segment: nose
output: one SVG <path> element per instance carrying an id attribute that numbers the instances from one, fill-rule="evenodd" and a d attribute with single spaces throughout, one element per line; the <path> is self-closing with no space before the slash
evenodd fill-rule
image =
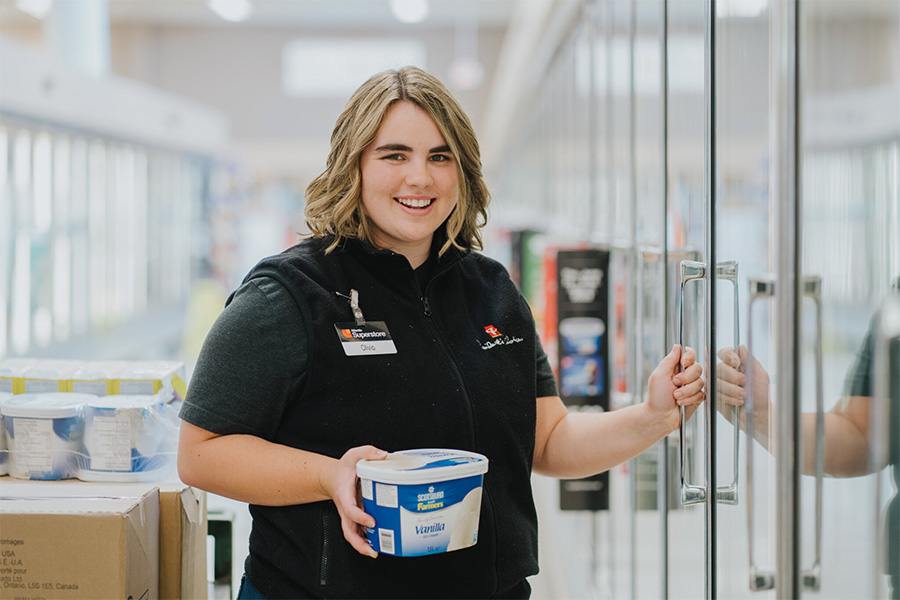
<path id="1" fill-rule="evenodd" d="M 432 184 L 433 179 L 430 170 L 430 166 L 427 159 L 417 159 L 409 161 L 409 166 L 406 175 L 406 183 L 412 187 L 427 188 Z"/>

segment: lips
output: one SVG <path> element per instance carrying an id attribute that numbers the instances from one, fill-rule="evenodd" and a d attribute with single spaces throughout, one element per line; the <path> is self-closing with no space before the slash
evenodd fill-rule
<path id="1" fill-rule="evenodd" d="M 405 198 L 395 197 L 394 200 L 404 206 L 409 208 L 420 209 L 429 207 L 435 200 L 435 198 Z"/>

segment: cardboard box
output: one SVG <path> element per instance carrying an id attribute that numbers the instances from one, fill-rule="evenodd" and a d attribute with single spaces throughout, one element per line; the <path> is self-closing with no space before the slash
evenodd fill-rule
<path id="1" fill-rule="evenodd" d="M 29 481 L 1 477 L 0 482 L 0 497 L 14 494 L 22 496 L 63 498 L 104 496 L 138 498 L 152 490 L 156 490 L 159 498 L 158 536 L 159 542 L 158 581 L 158 594 L 151 597 L 167 600 L 206 600 L 208 593 L 206 562 L 207 510 L 206 493 L 181 482 L 149 483 L 89 483 L 76 480 L 54 481 Z M 0 598 L 7 597 L 0 586 Z"/>
<path id="2" fill-rule="evenodd" d="M 59 599 L 112 598 L 150 599 L 158 597 L 159 529 L 159 497 L 157 488 L 148 489 L 138 497 L 77 497 L 21 496 L 5 481 L 0 483 L 0 591 L 3 597 L 29 599 L 55 598 Z"/>
<path id="3" fill-rule="evenodd" d="M 207 508 L 206 493 L 179 482 L 159 484 L 160 494 L 160 549 L 159 578 L 160 598 L 164 600 L 206 600 L 208 596 L 207 567 Z"/>

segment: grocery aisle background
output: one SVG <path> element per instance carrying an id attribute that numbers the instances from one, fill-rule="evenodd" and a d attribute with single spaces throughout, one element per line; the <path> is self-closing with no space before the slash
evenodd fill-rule
<path id="1" fill-rule="evenodd" d="M 547 64 L 580 5 L 576 2 L 496 0 L 415 1 L 361 0 L 267 0 L 209 3 L 202 0 L 58 0 L 54 2 L 1 0 L 0 13 L 0 358 L 32 357 L 73 359 L 184 360 L 188 379 L 203 338 L 229 293 L 257 260 L 293 244 L 302 230 L 303 189 L 323 169 L 333 123 L 350 93 L 369 75 L 383 68 L 415 63 L 441 77 L 459 98 L 479 134 L 488 177 L 503 161 L 502 148 L 521 100 L 540 83 L 534 77 Z M 238 578 L 248 525 L 245 506 L 211 497 L 211 529 L 234 527 L 234 572 L 213 574 L 221 581 Z M 488 252 L 508 261 L 507 236 L 488 234 Z"/>
<path id="2" fill-rule="evenodd" d="M 182 309 L 198 280 L 210 278 L 229 291 L 257 259 L 292 244 L 303 229 L 302 201 L 304 186 L 323 169 L 332 125 L 351 91 L 371 73 L 389 66 L 418 63 L 447 80 L 470 115 L 487 150 L 497 122 L 498 80 L 508 85 L 511 77 L 494 77 L 501 55 L 522 51 L 523 45 L 507 35 L 511 19 L 542 24 L 553 3 L 520 6 L 511 0 L 422 4 L 428 11 L 421 23 L 402 23 L 387 1 L 266 1 L 252 3 L 247 19 L 236 23 L 221 18 L 203 1 L 81 0 L 53 4 L 41 20 L 22 10 L 41 3 L 0 2 L 0 32 L 4 69 L 2 97 L 4 150 L 12 167 L 4 176 L 11 187 L 5 205 L 4 260 L 15 271 L 3 288 L 13 328 L 0 334 L 0 354 L 61 353 L 60 342 L 72 342 L 63 352 L 85 353 L 84 342 L 108 334 L 127 337 L 128 326 L 166 308 Z M 71 261 L 71 296 L 59 299 L 59 271 L 68 267 L 51 261 L 60 235 L 86 255 Z M 42 188 L 52 169 L 69 171 L 60 161 L 68 161 L 72 176 L 52 190 Z M 78 281 L 101 278 L 105 290 L 91 293 L 78 287 Z M 30 269 L 16 250 L 11 245 L 31 245 Z M 123 233 L 146 221 L 147 231 L 137 226 L 138 239 Z M 180 330 L 163 327 L 159 335 L 178 336 Z M 103 353 L 117 352 L 105 342 Z M 171 339 L 159 342 L 173 351 Z"/>
<path id="3" fill-rule="evenodd" d="M 705 353 L 707 374 L 716 370 L 716 349 L 747 343 L 752 324 L 760 360 L 772 374 L 772 389 L 795 376 L 803 392 L 780 401 L 814 411 L 818 389 L 832 408 L 868 326 L 900 270 L 900 7 L 896 0 L 294 0 L 0 0 L 0 357 L 183 359 L 189 373 L 201 341 L 228 294 L 257 259 L 291 245 L 302 230 L 303 189 L 324 165 L 332 125 L 349 93 L 371 73 L 383 67 L 416 62 L 447 82 L 474 121 L 494 201 L 485 252 L 508 265 L 529 301 L 554 366 L 564 346 L 557 331 L 557 250 L 593 248 L 609 258 L 605 274 L 608 406 L 612 409 L 642 401 L 647 374 L 680 335 Z M 560 510 L 561 484 L 535 475 L 535 498 L 540 517 L 542 573 L 532 580 L 535 598 L 777 597 L 784 589 L 751 592 L 751 563 L 781 574 L 783 497 L 796 491 L 802 498 L 797 534 L 786 546 L 805 565 L 822 539 L 822 588 L 802 595 L 821 598 L 886 597 L 878 519 L 892 486 L 886 469 L 858 478 L 825 478 L 824 529 L 815 530 L 815 477 L 801 477 L 786 491 L 774 456 L 729 421 L 729 411 L 710 403 L 686 427 L 643 454 L 610 472 L 603 511 Z M 796 308 L 803 339 L 788 339 L 773 300 L 750 306 L 753 295 L 775 276 L 822 282 L 817 306 L 825 369 L 816 384 L 812 301 Z M 214 552 L 232 551 L 232 573 L 214 573 L 222 595 L 239 575 L 249 524 L 242 506 L 211 497 L 211 528 L 223 529 Z M 682 503 L 685 464 L 689 479 L 715 491 L 694 507 Z M 716 275 L 685 287 L 684 268 L 697 263 Z M 776 360 L 781 349 L 796 346 L 796 374 Z M 717 487 L 735 482 L 733 499 L 722 502 Z M 748 460 L 756 457 L 756 489 L 751 496 Z M 785 243 L 784 232 L 797 230 L 799 251 Z M 428 10 L 420 22 L 402 11 L 424 7 Z M 796 104 L 780 95 L 800 89 Z M 782 187 L 795 178 L 801 192 Z"/>

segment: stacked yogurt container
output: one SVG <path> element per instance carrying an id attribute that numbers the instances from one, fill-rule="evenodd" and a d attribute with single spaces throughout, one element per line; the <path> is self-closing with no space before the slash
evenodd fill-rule
<path id="1" fill-rule="evenodd" d="M 8 455 L 7 468 L 10 475 L 17 478 L 44 480 L 66 479 L 76 476 L 83 439 L 84 429 L 83 415 L 85 404 L 96 396 L 61 392 L 22 394 L 7 398 L 0 405 L 0 409 L 6 430 L 5 435 Z"/>
<path id="2" fill-rule="evenodd" d="M 49 480 L 77 478 L 87 481 L 131 482 L 136 481 L 161 481 L 173 477 L 177 442 L 177 407 L 167 405 L 165 394 L 143 395 L 102 395 L 68 392 L 27 393 L 16 395 L 0 392 L 0 475 L 8 474 L 20 479 Z"/>
<path id="3" fill-rule="evenodd" d="M 84 414 L 85 431 L 84 440 L 84 452 L 77 478 L 87 481 L 150 481 L 159 480 L 172 461 L 168 446 L 172 438 L 163 416 L 164 404 L 161 395 L 110 395 L 92 398 L 86 404 Z"/>

